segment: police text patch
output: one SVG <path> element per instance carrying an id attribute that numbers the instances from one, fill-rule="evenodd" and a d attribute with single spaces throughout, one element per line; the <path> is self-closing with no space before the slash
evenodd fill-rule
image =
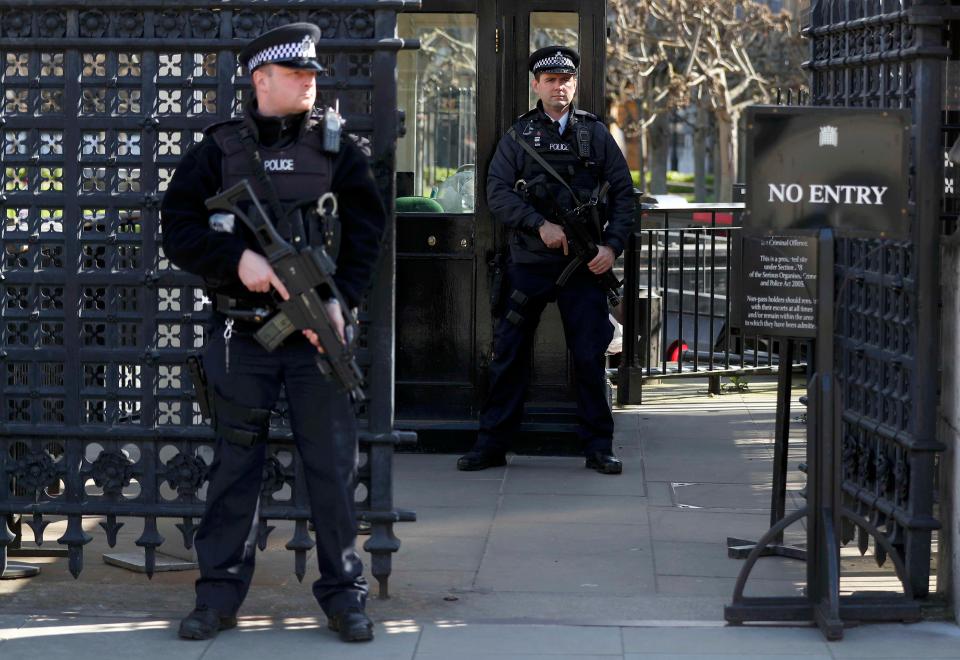
<path id="1" fill-rule="evenodd" d="M 280 159 L 269 159 L 263 161 L 264 169 L 273 172 L 292 172 L 295 168 L 294 159 L 290 158 L 282 158 Z"/>

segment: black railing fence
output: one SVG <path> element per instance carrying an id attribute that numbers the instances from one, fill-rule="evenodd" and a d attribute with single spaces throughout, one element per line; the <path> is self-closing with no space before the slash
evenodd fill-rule
<path id="1" fill-rule="evenodd" d="M 776 371 L 778 364 L 779 342 L 772 337 L 743 334 L 737 325 L 732 304 L 736 275 L 735 256 L 744 204 L 696 204 L 669 206 L 641 204 L 640 219 L 624 253 L 624 292 L 623 351 L 617 377 L 619 404 L 637 404 L 642 402 L 642 385 L 645 380 L 700 377 L 709 379 L 710 392 L 719 393 L 721 377 Z"/>
<path id="2" fill-rule="evenodd" d="M 77 577 L 82 569 L 86 517 L 98 517 L 111 545 L 116 542 L 121 518 L 142 518 L 145 524 L 135 543 L 144 549 L 148 576 L 153 571 L 156 551 L 165 541 L 157 519 L 176 518 L 179 539 L 189 549 L 203 507 L 213 436 L 196 406 L 184 358 L 203 345 L 211 308 L 198 279 L 175 268 L 162 252 L 157 208 L 173 170 L 205 126 L 234 115 L 251 82 L 236 68 L 236 51 L 266 29 L 296 21 L 314 22 L 324 35 L 316 51 L 327 70 L 318 78 L 318 105 L 339 105 L 349 130 L 367 139 L 381 194 L 392 214 L 396 143 L 399 125 L 395 71 L 398 51 L 418 44 L 396 38 L 397 12 L 420 7 L 409 0 L 279 1 L 217 3 L 157 1 L 123 7 L 114 1 L 57 3 L 9 0 L 0 9 L 0 201 L 3 219 L 2 320 L 0 327 L 0 567 L 5 566 L 8 547 L 21 542 L 7 522 L 20 516 L 40 544 L 52 517 L 67 517 L 66 531 L 55 542 L 69 550 L 69 570 Z M 368 400 L 362 411 L 362 468 L 356 495 L 360 518 L 372 524 L 365 547 L 372 555 L 371 570 L 385 595 L 392 554 L 400 547 L 392 525 L 415 516 L 392 505 L 392 455 L 401 435 L 393 430 L 394 235 L 391 222 L 372 293 L 362 309 L 359 360 L 367 375 Z M 302 579 L 312 540 L 308 532 L 309 507 L 298 454 L 292 447 L 286 411 L 282 405 L 274 414 L 262 489 L 258 539 L 263 547 L 276 519 L 294 520 L 294 534 L 286 545 L 295 555 L 295 573 Z"/>

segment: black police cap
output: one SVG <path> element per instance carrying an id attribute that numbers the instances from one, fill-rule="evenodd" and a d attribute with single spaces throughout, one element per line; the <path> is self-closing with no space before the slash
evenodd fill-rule
<path id="1" fill-rule="evenodd" d="M 308 69 L 320 72 L 325 70 L 316 58 L 316 45 L 322 37 L 321 29 L 314 24 L 302 22 L 289 24 L 270 30 L 256 38 L 241 50 L 238 56 L 239 63 L 251 73 L 260 66 L 267 64 L 276 64 L 291 68 Z"/>
<path id="2" fill-rule="evenodd" d="M 575 50 L 565 46 L 554 45 L 539 49 L 532 54 L 529 59 L 529 71 L 535 75 L 542 73 L 555 73 L 576 74 L 580 63 L 580 54 Z"/>

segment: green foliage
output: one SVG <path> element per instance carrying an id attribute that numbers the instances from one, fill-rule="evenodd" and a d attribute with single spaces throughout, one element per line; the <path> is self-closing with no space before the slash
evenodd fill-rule
<path id="1" fill-rule="evenodd" d="M 747 375 L 731 375 L 729 377 L 730 383 L 724 385 L 723 390 L 731 392 L 743 392 L 748 390 L 749 386 Z"/>
<path id="2" fill-rule="evenodd" d="M 674 171 L 667 171 L 667 193 L 681 196 L 691 203 L 695 202 L 694 189 L 694 174 Z M 649 171 L 646 172 L 646 179 L 647 185 L 641 186 L 640 181 L 639 170 L 631 170 L 631 175 L 634 186 L 644 190 L 649 190 L 649 184 L 651 179 L 651 175 Z M 712 190 L 714 183 L 714 177 L 711 173 L 706 176 L 706 185 L 708 190 Z M 714 200 L 713 195 L 709 193 L 704 201 L 709 202 Z"/>

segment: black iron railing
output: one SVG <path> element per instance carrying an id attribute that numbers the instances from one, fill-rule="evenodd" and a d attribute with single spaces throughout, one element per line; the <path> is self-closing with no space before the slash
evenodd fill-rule
<path id="1" fill-rule="evenodd" d="M 642 384 L 645 380 L 682 377 L 708 377 L 711 391 L 719 392 L 720 377 L 774 371 L 778 365 L 779 344 L 774 338 L 742 334 L 733 315 L 731 290 L 735 285 L 735 246 L 739 233 L 744 204 L 697 204 L 665 206 L 643 204 L 637 229 L 632 233 L 624 257 L 624 331 L 623 352 L 618 374 L 618 404 L 640 404 Z"/>

